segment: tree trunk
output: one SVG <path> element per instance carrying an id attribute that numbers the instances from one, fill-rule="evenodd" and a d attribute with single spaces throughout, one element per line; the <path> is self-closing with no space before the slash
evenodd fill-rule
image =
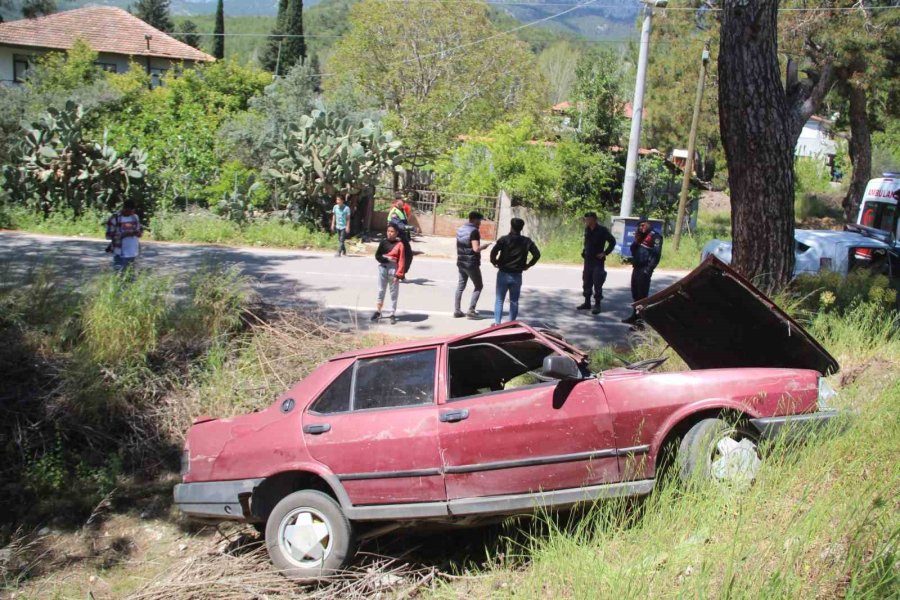
<path id="1" fill-rule="evenodd" d="M 865 89 L 848 81 L 843 90 L 849 101 L 849 116 L 851 131 L 851 137 L 849 143 L 849 154 L 853 169 L 849 188 L 842 204 L 846 220 L 850 222 L 854 222 L 868 181 L 871 177 L 871 136 L 868 124 L 867 105 L 867 98 Z"/>
<path id="2" fill-rule="evenodd" d="M 791 278 L 794 266 L 794 188 L 793 155 L 796 138 L 792 112 L 780 79 L 776 40 L 778 0 L 726 0 L 723 13 L 718 64 L 720 130 L 728 166 L 732 211 L 733 247 L 732 266 L 767 290 L 785 286 Z"/>

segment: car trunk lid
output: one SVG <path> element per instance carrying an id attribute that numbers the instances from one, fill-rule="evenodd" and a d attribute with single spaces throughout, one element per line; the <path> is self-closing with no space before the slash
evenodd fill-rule
<path id="1" fill-rule="evenodd" d="M 778 367 L 812 369 L 824 374 L 838 372 L 838 362 L 803 328 L 742 276 L 714 256 L 709 256 L 702 264 L 678 282 L 633 305 L 645 322 L 655 329 L 692 369 L 755 367 Z"/>

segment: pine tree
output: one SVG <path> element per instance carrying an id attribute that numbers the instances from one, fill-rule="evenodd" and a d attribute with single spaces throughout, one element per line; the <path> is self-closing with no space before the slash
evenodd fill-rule
<path id="1" fill-rule="evenodd" d="M 288 0 L 279 0 L 278 11 L 275 25 L 268 40 L 266 48 L 260 62 L 262 67 L 267 70 L 274 73 L 277 67 L 280 73 L 284 73 L 287 71 L 279 65 L 279 50 L 283 40 L 282 36 L 284 32 L 284 20 L 288 5 Z"/>
<path id="2" fill-rule="evenodd" d="M 196 24 L 190 20 L 184 20 L 179 28 L 182 33 L 173 37 L 192 47 L 199 49 L 200 43 L 200 37 L 197 33 L 198 29 Z"/>
<path id="3" fill-rule="evenodd" d="M 215 18 L 213 56 L 218 60 L 224 59 L 225 49 L 225 41 L 224 32 L 225 34 L 223 0 L 218 0 Z"/>
<path id="4" fill-rule="evenodd" d="M 166 33 L 173 31 L 174 26 L 170 14 L 170 0 L 138 0 L 136 4 L 131 8 L 133 14 L 153 27 Z"/>
<path id="5" fill-rule="evenodd" d="M 285 37 L 282 46 L 280 71 L 285 72 L 291 67 L 304 61 L 306 56 L 305 38 L 303 37 L 303 0 L 289 0 L 285 15 L 283 27 L 284 33 L 289 36 L 301 36 L 299 37 Z"/>
<path id="6" fill-rule="evenodd" d="M 35 18 L 39 16 L 48 15 L 56 12 L 57 9 L 56 0 L 25 0 L 22 5 L 21 9 L 23 17 L 28 19 Z"/>

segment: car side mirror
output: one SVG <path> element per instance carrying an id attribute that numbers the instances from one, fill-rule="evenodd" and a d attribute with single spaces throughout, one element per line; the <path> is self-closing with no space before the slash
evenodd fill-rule
<path id="1" fill-rule="evenodd" d="M 544 358 L 542 370 L 543 375 L 562 380 L 575 380 L 584 378 L 575 360 L 568 356 L 556 355 L 549 355 Z"/>

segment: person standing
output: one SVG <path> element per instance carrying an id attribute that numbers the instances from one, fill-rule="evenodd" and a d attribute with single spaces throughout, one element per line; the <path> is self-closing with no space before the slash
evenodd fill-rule
<path id="1" fill-rule="evenodd" d="M 540 251 L 532 240 L 522 234 L 525 223 L 521 218 L 513 218 L 510 223 L 511 229 L 509 234 L 501 237 L 491 251 L 490 256 L 491 263 L 498 268 L 496 287 L 496 294 L 494 314 L 494 325 L 500 325 L 503 307 L 507 293 L 509 293 L 509 321 L 516 321 L 518 313 L 518 302 L 522 284 L 522 273 L 536 264 L 540 258 Z"/>
<path id="2" fill-rule="evenodd" d="M 339 194 L 335 200 L 335 204 L 332 210 L 331 231 L 333 233 L 337 232 L 339 241 L 339 247 L 336 256 L 347 255 L 345 241 L 350 232 L 350 223 L 351 211 L 350 207 L 346 205 L 343 197 Z"/>
<path id="3" fill-rule="evenodd" d="M 143 232 L 138 215 L 135 212 L 135 203 L 131 200 L 125 200 L 120 211 L 110 216 L 106 224 L 106 239 L 110 240 L 107 251 L 113 253 L 113 268 L 118 273 L 122 272 L 133 264 L 140 253 L 139 239 Z"/>
<path id="4" fill-rule="evenodd" d="M 631 293 L 634 303 L 648 297 L 653 272 L 661 259 L 662 245 L 663 240 L 661 235 L 652 229 L 648 219 L 642 216 L 635 234 L 634 240 L 630 246 L 632 257 Z M 621 322 L 631 324 L 637 324 L 640 320 L 634 308 L 631 315 Z"/>
<path id="5" fill-rule="evenodd" d="M 475 210 L 468 214 L 468 221 L 457 229 L 456 236 L 458 279 L 458 284 L 455 295 L 454 318 L 460 318 L 465 316 L 471 319 L 481 319 L 476 307 L 483 285 L 482 275 L 480 268 L 482 251 L 488 248 L 490 244 L 482 245 L 480 237 L 480 226 L 484 216 Z M 463 293 L 470 278 L 473 284 L 473 290 L 467 314 L 462 312 L 461 307 Z"/>
<path id="6" fill-rule="evenodd" d="M 391 325 L 396 323 L 396 313 L 399 291 L 399 282 L 405 277 L 406 253 L 405 245 L 399 236 L 399 228 L 393 224 L 388 224 L 386 232 L 386 236 L 379 244 L 375 256 L 378 266 L 378 289 L 376 309 L 370 320 L 375 322 L 381 319 L 384 300 L 387 288 L 390 288 L 391 307 L 389 316 Z"/>
<path id="7" fill-rule="evenodd" d="M 403 208 L 404 202 L 402 195 L 398 193 L 393 202 L 387 218 L 389 224 L 393 224 L 398 227 L 400 238 L 408 244 L 410 243 L 409 227 L 409 223 L 407 215 Z"/>
<path id="8" fill-rule="evenodd" d="M 584 260 L 583 277 L 583 289 L 584 303 L 578 306 L 577 310 L 591 310 L 592 315 L 601 313 L 602 290 L 607 276 L 605 268 L 605 258 L 612 252 L 615 247 L 616 240 L 607 228 L 599 224 L 596 212 L 586 212 L 584 219 L 585 229 L 582 256 Z M 592 296 L 594 301 L 593 309 L 591 305 Z"/>

